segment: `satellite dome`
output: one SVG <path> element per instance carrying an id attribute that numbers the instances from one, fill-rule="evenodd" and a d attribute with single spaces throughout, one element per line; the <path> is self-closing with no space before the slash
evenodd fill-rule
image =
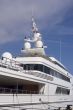
<path id="1" fill-rule="evenodd" d="M 24 45 L 25 50 L 26 49 L 30 49 L 31 48 L 31 44 L 29 42 L 25 42 Z"/>
<path id="2" fill-rule="evenodd" d="M 43 46 L 43 45 L 42 41 L 37 41 L 36 44 L 37 49 L 38 48 L 42 48 Z"/>
<path id="3" fill-rule="evenodd" d="M 12 59 L 12 54 L 8 52 L 4 52 L 2 55 L 2 58 L 5 59 Z"/>
<path id="4" fill-rule="evenodd" d="M 34 35 L 34 39 L 36 42 L 39 38 L 41 41 L 41 34 L 39 33 L 35 33 Z"/>

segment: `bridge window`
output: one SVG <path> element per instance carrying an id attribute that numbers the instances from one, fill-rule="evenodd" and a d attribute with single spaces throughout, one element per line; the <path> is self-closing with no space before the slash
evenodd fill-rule
<path id="1" fill-rule="evenodd" d="M 64 80 L 68 82 L 70 82 L 70 78 L 69 78 L 66 76 L 52 69 L 47 66 L 40 64 L 21 64 L 21 66 L 22 66 L 24 70 L 35 70 L 43 72 L 56 77 L 60 79 Z"/>

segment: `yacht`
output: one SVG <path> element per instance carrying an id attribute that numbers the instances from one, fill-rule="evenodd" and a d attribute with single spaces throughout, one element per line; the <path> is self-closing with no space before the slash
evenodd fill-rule
<path id="1" fill-rule="evenodd" d="M 21 50 L 21 54 L 15 58 L 13 57 L 11 53 L 7 52 L 4 52 L 1 57 L 0 62 L 0 110 L 45 110 L 65 108 L 70 108 L 67 110 L 71 109 L 70 106 L 73 105 L 73 77 L 68 71 L 66 67 L 59 61 L 56 58 L 47 56 L 45 52 L 45 48 L 47 48 L 47 46 L 45 46 L 42 40 L 42 36 L 39 31 L 33 18 L 32 20 L 32 34 L 31 38 L 27 37 L 24 38 L 24 44 L 22 49 Z"/>

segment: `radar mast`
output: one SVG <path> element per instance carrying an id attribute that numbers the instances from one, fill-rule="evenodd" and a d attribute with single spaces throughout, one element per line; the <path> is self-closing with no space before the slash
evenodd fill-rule
<path id="1" fill-rule="evenodd" d="M 22 51 L 21 49 L 21 52 L 26 54 L 33 55 L 45 55 L 45 51 L 44 50 L 45 46 L 43 44 L 42 37 L 39 31 L 38 30 L 38 29 L 35 22 L 34 18 L 32 18 L 32 30 L 33 34 L 32 39 L 25 37 L 24 42 L 24 47 Z M 34 46 L 32 49 L 31 44 L 32 42 L 34 45 Z"/>

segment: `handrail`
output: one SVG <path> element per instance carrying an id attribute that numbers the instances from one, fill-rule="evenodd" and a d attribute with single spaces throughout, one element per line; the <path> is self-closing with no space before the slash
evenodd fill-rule
<path id="1" fill-rule="evenodd" d="M 7 88 L 5 88 L 1 87 L 0 90 L 0 95 L 1 93 L 10 94 L 38 94 L 38 91 L 32 91 L 19 89 Z"/>
<path id="2" fill-rule="evenodd" d="M 11 69 L 15 70 L 19 71 L 17 70 L 21 70 L 24 69 L 20 66 L 20 62 L 16 61 L 15 60 L 3 57 L 4 58 L 0 59 L 0 66 L 2 67 Z M 4 60 L 3 61 L 3 59 L 4 59 Z"/>

